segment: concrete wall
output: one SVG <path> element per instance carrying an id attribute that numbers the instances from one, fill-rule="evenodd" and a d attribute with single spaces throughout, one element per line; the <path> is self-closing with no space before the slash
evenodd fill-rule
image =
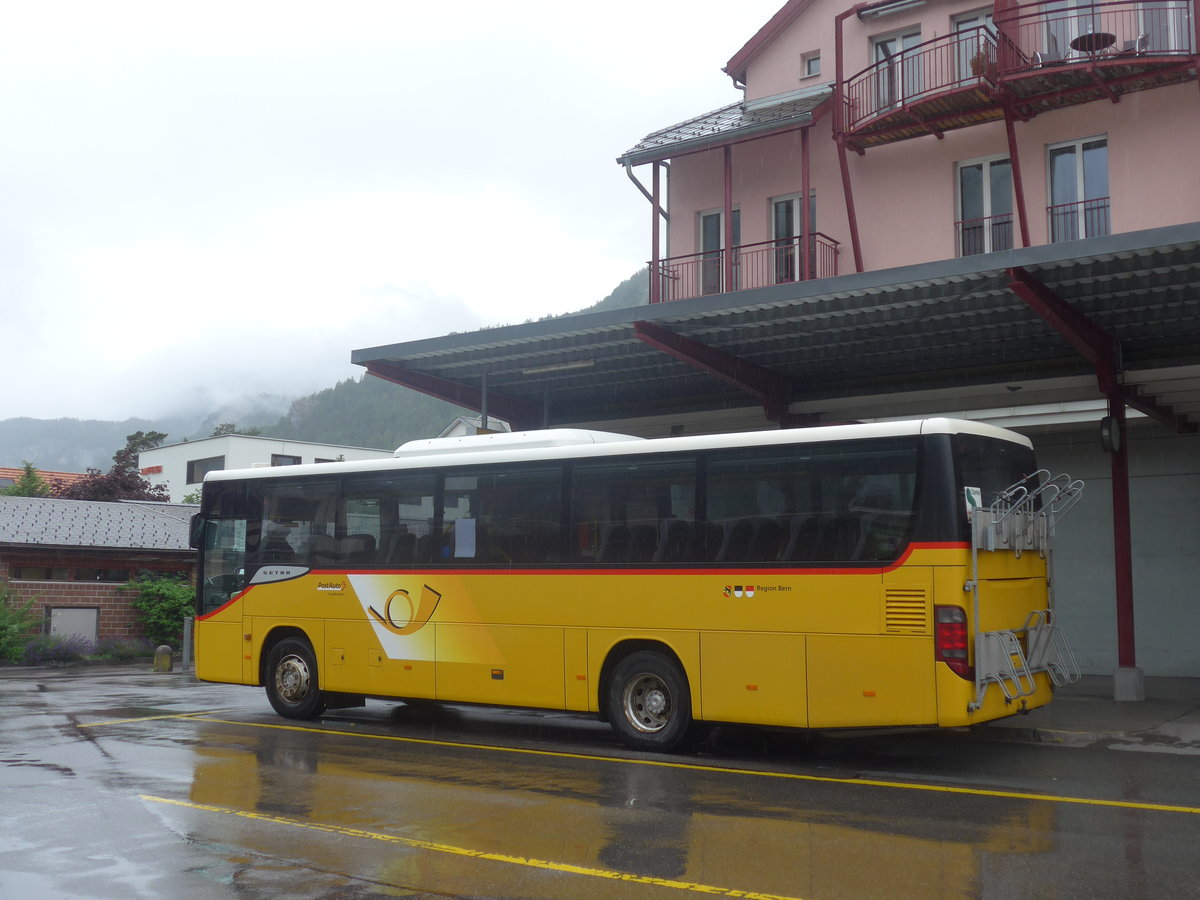
<path id="1" fill-rule="evenodd" d="M 1135 623 L 1137 661 L 1147 675 L 1200 677 L 1200 564 L 1200 436 L 1174 436 L 1156 425 L 1131 426 L 1129 439 Z M 1055 559 L 1056 599 L 1060 620 L 1075 648 L 1083 672 L 1091 674 L 1110 674 L 1117 664 L 1110 460 L 1100 447 L 1096 430 L 1034 436 L 1040 463 L 1054 472 L 1065 471 L 1088 482 L 1083 497 L 1058 529 Z"/>
<path id="2" fill-rule="evenodd" d="M 182 502 L 183 496 L 200 488 L 200 483 L 188 483 L 187 472 L 188 462 L 224 456 L 224 469 L 247 468 L 270 465 L 273 454 L 298 457 L 303 465 L 321 460 L 360 460 L 392 457 L 392 450 L 360 448 L 253 436 L 227 435 L 165 446 L 146 451 L 139 455 L 139 467 L 143 476 L 153 484 L 166 484 L 173 502 Z"/>

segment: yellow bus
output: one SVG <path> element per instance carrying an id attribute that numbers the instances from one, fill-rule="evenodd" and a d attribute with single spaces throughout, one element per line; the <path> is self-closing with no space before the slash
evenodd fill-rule
<path id="1" fill-rule="evenodd" d="M 391 459 L 209 472 L 192 536 L 200 555 L 195 635 L 197 676 L 208 681 L 261 685 L 279 715 L 303 719 L 375 698 L 570 710 L 598 714 L 633 748 L 665 751 L 680 747 L 705 722 L 815 729 L 969 725 L 1041 706 L 1079 671 L 1051 608 L 1048 558 L 1055 522 L 1078 497 L 1083 484 L 1036 469 L 1030 440 L 1004 429 L 961 420 L 931 419 L 651 440 L 571 428 L 407 442 Z"/>

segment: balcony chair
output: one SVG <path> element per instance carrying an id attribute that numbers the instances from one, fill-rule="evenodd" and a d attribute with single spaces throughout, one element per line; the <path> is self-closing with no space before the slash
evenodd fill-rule
<path id="1" fill-rule="evenodd" d="M 1128 40 L 1123 43 L 1120 55 L 1143 55 L 1148 51 L 1149 33 L 1140 33 L 1136 39 Z"/>
<path id="2" fill-rule="evenodd" d="M 1046 50 L 1034 52 L 1034 61 L 1035 67 L 1043 67 L 1061 64 L 1063 61 L 1061 53 L 1059 49 L 1056 35 L 1051 33 L 1047 35 Z"/>

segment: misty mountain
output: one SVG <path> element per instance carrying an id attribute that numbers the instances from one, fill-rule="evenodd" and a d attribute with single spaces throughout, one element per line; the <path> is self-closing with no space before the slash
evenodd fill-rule
<path id="1" fill-rule="evenodd" d="M 48 420 L 23 417 L 0 420 L 0 466 L 17 468 L 27 461 L 44 471 L 85 472 L 89 467 L 106 471 L 111 467 L 113 454 L 125 445 L 127 436 L 138 431 L 157 431 L 167 434 L 166 444 L 209 436 L 218 424 L 227 422 L 246 423 L 278 420 L 289 409 L 290 399 L 282 396 L 258 395 L 227 403 L 217 410 L 183 412 L 157 419 L 130 418 L 122 421 L 90 420 L 67 418 Z"/>
<path id="2" fill-rule="evenodd" d="M 18 467 L 27 460 L 44 471 L 84 472 L 88 467 L 108 471 L 114 452 L 125 446 L 127 434 L 152 430 L 167 433 L 166 444 L 208 437 L 219 424 L 235 423 L 240 431 L 258 429 L 263 436 L 391 450 L 410 439 L 435 436 L 466 410 L 364 374 L 360 379 L 349 379 L 322 391 L 296 399 L 267 395 L 250 396 L 221 406 L 218 410 L 184 411 L 159 419 L 132 418 L 122 421 L 16 418 L 0 420 L 0 467 Z M 603 300 L 572 315 L 645 304 L 648 300 L 648 271 L 644 268 L 620 284 Z"/>

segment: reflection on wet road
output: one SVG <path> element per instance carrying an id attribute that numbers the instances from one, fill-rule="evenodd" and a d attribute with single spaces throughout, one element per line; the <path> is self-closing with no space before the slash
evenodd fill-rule
<path id="1" fill-rule="evenodd" d="M 605 726 L 574 716 L 376 703 L 304 726 L 276 719 L 256 690 L 196 683 L 186 676 L 112 674 L 83 678 L 60 675 L 0 677 L 0 894 L 20 889 L 79 896 L 301 897 L 658 898 L 694 893 L 733 897 L 1148 896 L 1191 893 L 1200 873 L 1200 782 L 1188 757 L 990 743 L 959 734 L 897 735 L 833 739 L 732 730 L 719 731 L 694 754 L 675 757 L 636 756 L 619 747 Z"/>

